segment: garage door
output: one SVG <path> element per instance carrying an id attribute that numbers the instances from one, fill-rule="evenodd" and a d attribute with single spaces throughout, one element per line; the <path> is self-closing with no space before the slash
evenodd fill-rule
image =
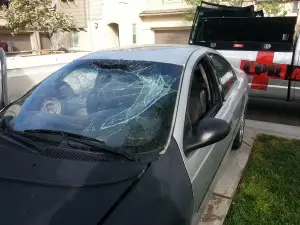
<path id="1" fill-rule="evenodd" d="M 6 42 L 12 42 L 13 46 L 13 51 L 23 51 L 30 50 L 32 49 L 31 45 L 30 34 L 17 34 L 13 36 L 14 35 L 8 34 L 0 34 L 0 40 Z"/>
<path id="2" fill-rule="evenodd" d="M 186 30 L 156 30 L 155 33 L 155 43 L 158 44 L 188 44 L 189 37 L 190 33 L 190 29 Z"/>

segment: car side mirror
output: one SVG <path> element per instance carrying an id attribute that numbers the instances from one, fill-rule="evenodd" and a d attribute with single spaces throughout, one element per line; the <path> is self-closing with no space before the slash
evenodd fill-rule
<path id="1" fill-rule="evenodd" d="M 191 152 L 200 148 L 214 144 L 222 140 L 227 137 L 230 132 L 232 126 L 225 121 L 220 119 L 212 118 L 204 118 L 199 124 L 198 126 L 192 134 L 187 137 L 185 143 L 184 141 L 184 146 L 185 152 Z"/>

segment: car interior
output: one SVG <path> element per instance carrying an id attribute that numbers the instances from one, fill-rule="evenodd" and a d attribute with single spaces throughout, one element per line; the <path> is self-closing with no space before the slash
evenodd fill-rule
<path id="1" fill-rule="evenodd" d="M 186 125 L 187 125 L 186 129 L 193 129 L 204 116 L 205 118 L 205 116 L 209 109 L 209 89 L 208 82 L 204 79 L 206 79 L 205 71 L 199 63 L 194 71 L 192 78 L 191 86 L 188 103 L 187 110 L 187 114 L 186 116 L 188 121 L 187 121 Z"/>

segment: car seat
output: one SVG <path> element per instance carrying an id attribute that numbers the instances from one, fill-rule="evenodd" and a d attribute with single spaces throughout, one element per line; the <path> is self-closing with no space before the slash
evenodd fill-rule
<path id="1" fill-rule="evenodd" d="M 193 79 L 192 84 L 190 95 L 190 99 L 188 104 L 188 110 L 191 122 L 192 126 L 193 125 L 198 121 L 204 117 L 207 111 L 208 107 L 208 98 L 206 86 L 200 71 L 200 69 L 196 69 Z"/>

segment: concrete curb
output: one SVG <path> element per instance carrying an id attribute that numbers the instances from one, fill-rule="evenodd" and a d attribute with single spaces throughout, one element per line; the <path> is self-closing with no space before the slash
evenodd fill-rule
<path id="1" fill-rule="evenodd" d="M 243 144 L 240 149 L 236 151 L 232 151 L 229 156 L 227 163 L 228 165 L 219 180 L 214 190 L 212 199 L 209 202 L 200 221 L 199 225 L 219 225 L 223 224 L 229 210 L 231 203 L 236 191 L 243 173 L 248 161 L 257 132 L 252 129 L 245 129 L 244 139 Z"/>

